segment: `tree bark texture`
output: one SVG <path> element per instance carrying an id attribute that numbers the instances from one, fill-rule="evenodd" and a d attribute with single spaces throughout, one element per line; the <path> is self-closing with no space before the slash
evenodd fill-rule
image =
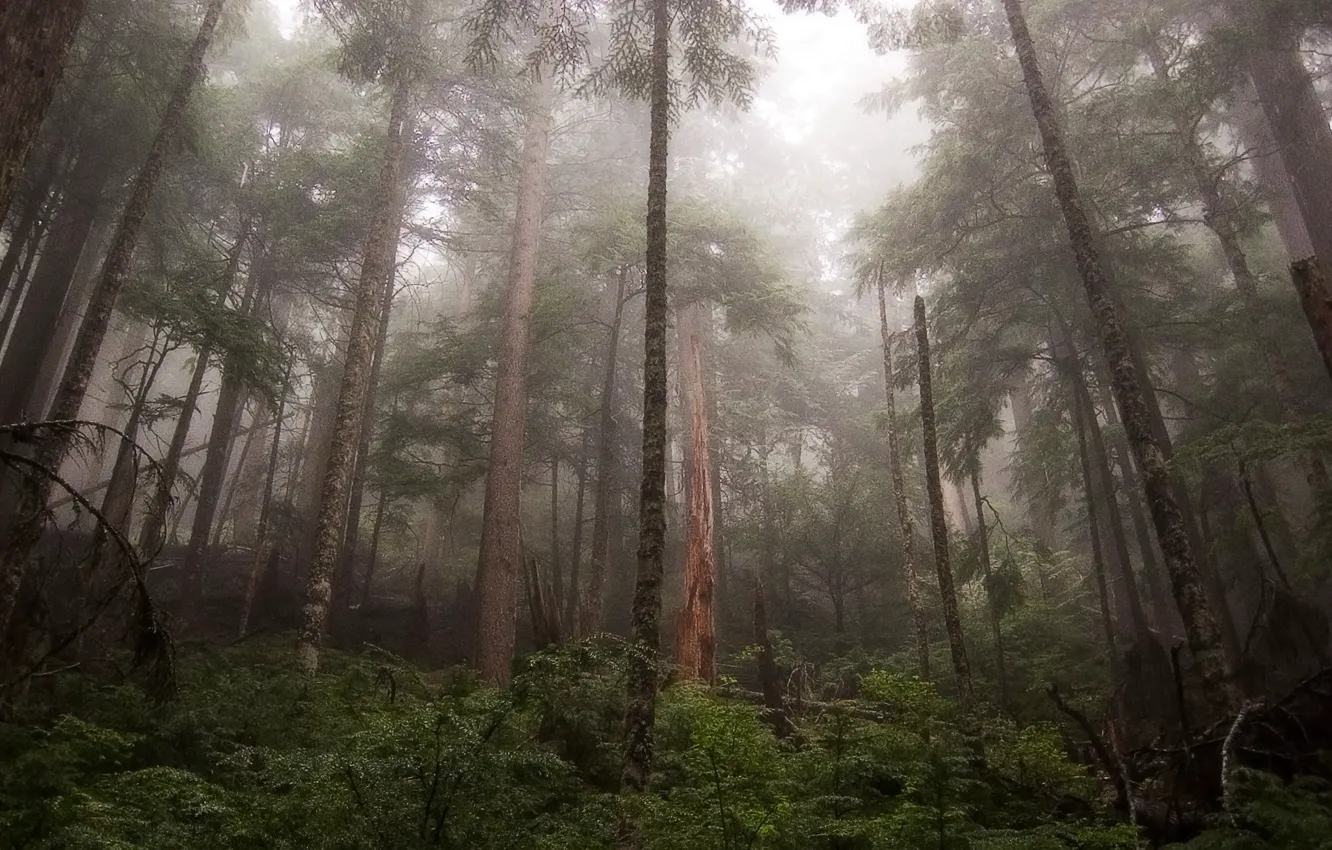
<path id="1" fill-rule="evenodd" d="M 885 381 L 886 421 L 888 440 L 890 472 L 899 529 L 902 540 L 903 567 L 916 647 L 918 672 L 922 679 L 930 679 L 930 655 L 929 636 L 916 557 L 915 529 L 905 490 L 905 478 L 902 466 L 901 440 L 896 419 L 895 378 L 893 367 L 892 340 L 887 313 L 885 283 L 881 278 L 877 286 Z"/>
<path id="2" fill-rule="evenodd" d="M 958 689 L 959 699 L 964 708 L 970 709 L 972 702 L 972 684 L 951 566 L 948 528 L 938 453 L 937 434 L 933 401 L 930 351 L 925 303 L 923 297 L 917 296 L 914 302 L 915 329 L 919 375 L 920 399 L 926 479 L 931 511 L 931 525 L 936 569 L 951 657 Z"/>
<path id="3" fill-rule="evenodd" d="M 598 426 L 598 448 L 593 506 L 593 528 L 587 580 L 579 602 L 578 632 L 583 635 L 592 634 L 601 628 L 606 568 L 610 537 L 610 513 L 614 479 L 617 405 L 616 392 L 619 343 L 627 288 L 628 269 L 623 267 L 618 272 L 614 298 L 613 313 L 608 333 Z"/>
<path id="4" fill-rule="evenodd" d="M 661 592 L 666 521 L 665 516 L 665 465 L 667 434 L 668 377 L 667 360 L 668 303 L 667 282 L 667 192 L 669 129 L 670 20 L 668 0 L 652 0 L 649 171 L 646 228 L 646 249 L 642 471 L 639 518 L 638 568 L 632 610 L 632 637 L 636 644 L 628 677 L 625 752 L 621 786 L 630 793 L 647 790 L 654 759 L 655 702 L 658 688 L 657 659 L 660 641 Z"/>
<path id="5" fill-rule="evenodd" d="M 473 658 L 484 682 L 502 687 L 509 681 L 515 648 L 516 572 L 522 568 L 519 536 L 521 483 L 525 433 L 530 325 L 552 118 L 553 84 L 549 72 L 533 86 L 520 167 L 518 193 L 508 272 L 508 289 L 497 375 L 492 420 L 489 469 L 486 480 L 481 539 L 477 570 L 477 623 Z"/>
<path id="6" fill-rule="evenodd" d="M 134 251 L 154 191 L 183 120 L 192 95 L 204 75 L 204 60 L 226 0 L 210 0 L 198 31 L 165 110 L 158 133 L 152 143 L 102 267 L 99 281 L 86 312 L 50 416 L 55 420 L 74 420 L 78 415 L 116 300 L 128 277 Z M 45 522 L 44 508 L 52 486 L 49 478 L 28 477 L 24 482 L 16 511 L 16 523 L 0 557 L 0 633 L 4 632 L 10 622 L 25 568 L 33 547 L 40 541 Z M 38 453 L 38 462 L 47 469 L 58 470 L 73 444 L 73 434 L 58 430 L 45 439 Z"/>
<path id="7" fill-rule="evenodd" d="M 1067 152 L 1053 100 L 1045 86 L 1033 40 L 1019 0 L 1004 0 L 1004 6 L 1056 193 L 1067 226 L 1076 262 L 1111 372 L 1112 385 L 1129 441 L 1142 474 L 1145 492 L 1190 647 L 1202 680 L 1205 699 L 1218 711 L 1227 711 L 1240 701 L 1219 627 L 1191 547 L 1183 516 L 1171 488 L 1170 471 L 1152 432 L 1141 385 L 1145 377 L 1134 365 L 1127 338 L 1109 293 L 1092 226 L 1081 199 L 1072 163 Z"/>
<path id="8" fill-rule="evenodd" d="M 1117 643 L 1117 631 L 1111 610 L 1107 582 L 1107 571 L 1105 565 L 1104 548 L 1101 537 L 1101 527 L 1084 416 L 1080 396 L 1075 393 L 1073 397 L 1072 425 L 1077 438 L 1092 560 L 1093 572 L 1106 647 L 1108 663 L 1114 688 L 1118 689 L 1123 680 L 1122 664 Z"/>
<path id="9" fill-rule="evenodd" d="M 315 522 L 314 541 L 297 644 L 297 667 L 308 676 L 317 672 L 320 648 L 331 602 L 333 576 L 340 546 L 344 538 L 348 507 L 347 492 L 353 472 L 355 448 L 365 410 L 365 401 L 385 278 L 392 274 L 399 235 L 395 226 L 401 216 L 396 208 L 403 196 L 400 189 L 407 144 L 405 129 L 411 107 L 411 85 L 404 76 L 394 82 L 385 141 L 364 252 L 360 279 L 357 286 L 343 372 L 340 382 L 328 459 Z"/>
<path id="10" fill-rule="evenodd" d="M 66 59 L 85 11 L 86 0 L 8 0 L 0 14 L 0 222 L 6 217 L 21 175 L 64 71 Z"/>
<path id="11" fill-rule="evenodd" d="M 683 603 L 676 625 L 676 664 L 683 679 L 711 683 L 715 678 L 716 637 L 715 632 L 714 597 L 716 581 L 716 556 L 713 531 L 714 517 L 713 489 L 708 412 L 703 366 L 703 318 L 701 305 L 691 304 L 683 310 L 678 326 L 682 394 L 688 423 L 690 447 L 686 480 L 686 533 L 683 578 Z"/>

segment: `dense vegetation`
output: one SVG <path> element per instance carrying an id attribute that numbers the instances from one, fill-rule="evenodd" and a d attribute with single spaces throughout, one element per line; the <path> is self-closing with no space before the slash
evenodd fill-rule
<path id="1" fill-rule="evenodd" d="M 0 848 L 916 848 L 934 850 L 1332 847 L 1332 475 L 1332 303 L 1322 269 L 1332 262 L 1332 14 L 1316 0 L 948 0 L 880 6 L 856 0 L 582 2 L 543 0 L 8 0 L 0 20 Z"/>

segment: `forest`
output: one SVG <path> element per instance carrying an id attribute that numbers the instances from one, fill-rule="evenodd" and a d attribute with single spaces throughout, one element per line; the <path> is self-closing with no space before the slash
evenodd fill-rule
<path id="1" fill-rule="evenodd" d="M 0 850 L 411 850 L 1332 850 L 1332 290 L 1321 267 L 1332 263 L 1332 5 L 1325 0 L 3 0 L 0 4 Z"/>

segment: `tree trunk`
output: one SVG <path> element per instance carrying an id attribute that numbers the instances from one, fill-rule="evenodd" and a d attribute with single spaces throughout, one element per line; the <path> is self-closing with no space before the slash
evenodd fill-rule
<path id="1" fill-rule="evenodd" d="M 354 306 L 330 443 L 328 462 L 324 474 L 314 532 L 314 546 L 307 578 L 306 595 L 298 636 L 297 665 L 308 676 L 317 672 L 321 644 L 332 595 L 332 581 L 339 549 L 345 535 L 348 505 L 347 491 L 353 471 L 355 446 L 363 419 L 375 341 L 373 337 L 380 311 L 385 279 L 392 274 L 399 235 L 396 225 L 401 219 L 399 207 L 405 195 L 400 188 L 407 145 L 405 130 L 411 105 L 410 85 L 404 78 L 395 81 L 384 147 Z"/>
<path id="2" fill-rule="evenodd" d="M 1093 567 L 1093 575 L 1096 585 L 1103 632 L 1106 644 L 1107 657 L 1113 688 L 1117 691 L 1124 678 L 1117 644 L 1115 624 L 1111 612 L 1106 576 L 1106 572 L 1092 468 L 1080 396 L 1075 393 L 1072 426 L 1077 437 Z"/>
<path id="3" fill-rule="evenodd" d="M 1299 34 L 1274 15 L 1273 20 L 1257 22 L 1259 32 L 1250 45 L 1247 60 L 1249 74 L 1291 183 L 1314 253 L 1324 265 L 1332 262 L 1332 128 L 1299 51 Z M 1241 18 L 1253 10 L 1253 4 L 1232 3 Z"/>
<path id="4" fill-rule="evenodd" d="M 649 172 L 646 229 L 646 251 L 642 470 L 637 577 L 632 610 L 632 636 L 637 645 L 631 661 L 627 687 L 626 738 L 622 785 L 629 793 L 647 790 L 654 759 L 655 700 L 658 688 L 657 674 L 665 529 L 665 470 L 668 373 L 666 349 L 668 318 L 667 271 L 667 186 L 670 108 L 669 87 L 670 65 L 669 0 L 652 0 Z"/>
<path id="5" fill-rule="evenodd" d="M 1145 642 L 1150 640 L 1150 628 L 1142 605 L 1122 516 L 1110 468 L 1107 450 L 1082 368 L 1075 355 L 1067 364 L 1073 391 L 1077 397 L 1078 407 L 1084 418 L 1083 426 L 1090 437 L 1090 454 L 1094 486 L 1099 486 L 1106 509 L 1105 520 L 1115 550 L 1118 578 L 1123 590 L 1114 596 L 1123 601 L 1123 610 L 1137 640 Z"/>
<path id="6" fill-rule="evenodd" d="M 282 426 L 290 384 L 292 365 L 290 360 L 284 371 L 283 385 L 280 390 L 278 407 L 274 417 L 272 441 L 270 446 L 254 545 L 254 554 L 237 632 L 239 638 L 245 637 L 248 632 L 262 568 L 270 556 L 270 551 L 277 550 L 267 542 L 276 477 L 281 445 Z"/>
<path id="7" fill-rule="evenodd" d="M 783 690 L 768 630 L 762 578 L 756 578 L 754 585 L 753 620 L 755 644 L 758 648 L 756 663 L 766 718 L 772 726 L 776 737 L 785 739 L 796 731 L 786 708 Z"/>
<path id="8" fill-rule="evenodd" d="M 1332 378 L 1332 298 L 1329 294 L 1319 260 L 1315 258 L 1307 258 L 1296 261 L 1291 267 L 1291 275 L 1305 315 L 1330 378 Z"/>
<path id="9" fill-rule="evenodd" d="M 995 591 L 996 585 L 993 575 L 987 523 L 985 519 L 984 508 L 985 503 L 982 497 L 979 482 L 979 458 L 973 459 L 970 475 L 971 486 L 977 520 L 976 527 L 982 572 L 982 577 L 985 584 L 989 603 L 992 634 L 995 646 L 997 675 L 1000 693 L 1000 706 L 1006 711 L 1011 711 L 1012 707 L 1009 690 L 1002 630 L 1001 613 Z"/>
<path id="10" fill-rule="evenodd" d="M 375 571 L 382 527 L 389 500 L 382 490 L 378 495 L 375 516 L 372 526 L 370 545 L 365 574 L 361 589 L 361 608 L 368 606 L 371 599 L 372 589 L 372 583 Z"/>
<path id="11" fill-rule="evenodd" d="M 338 575 L 334 583 L 335 601 L 340 600 L 334 607 L 340 611 L 352 602 L 355 564 L 359 540 L 361 515 L 369 468 L 369 457 L 375 421 L 375 403 L 380 381 L 388 338 L 394 292 L 395 276 L 391 271 L 385 280 L 381 296 L 383 306 L 381 310 L 365 403 L 357 444 L 355 470 L 352 481 L 345 535 L 339 561 Z M 398 202 L 399 217 L 395 227 L 400 231 L 405 203 L 405 197 Z"/>
<path id="12" fill-rule="evenodd" d="M 0 365 L 0 421 L 8 423 L 26 419 L 33 421 L 42 419 L 46 411 L 36 392 L 40 370 L 33 367 L 48 357 L 63 308 L 67 303 L 81 253 L 88 249 L 89 238 L 102 205 L 102 196 L 110 177 L 110 167 L 104 159 L 85 153 L 75 164 L 65 202 L 61 204 L 50 227 L 46 248 L 37 264 L 27 297 L 23 299 L 9 344 Z"/>
<path id="13" fill-rule="evenodd" d="M 1262 191 L 1290 263 L 1315 254 L 1290 177 L 1286 171 L 1261 105 L 1256 102 L 1256 94 L 1251 89 L 1231 110 L 1229 118 L 1247 149 L 1246 153 Z"/>
<path id="14" fill-rule="evenodd" d="M 531 91 L 527 130 L 524 139 L 508 277 L 508 290 L 492 417 L 489 472 L 486 480 L 481 539 L 477 570 L 477 631 L 475 641 L 474 662 L 484 681 L 501 687 L 509 682 L 515 647 L 515 571 L 521 568 L 518 535 L 521 482 L 526 414 L 530 323 L 552 119 L 553 84 L 548 71 Z"/>
<path id="15" fill-rule="evenodd" d="M 19 300 L 22 292 L 23 276 L 15 282 L 14 277 L 25 257 L 35 251 L 41 240 L 41 222 L 45 197 L 41 196 L 38 200 L 25 204 L 23 210 L 9 232 L 9 242 L 0 265 L 0 297 L 9 296 L 6 312 L 10 313 Z M 0 327 L 0 341 L 7 336 L 9 323 L 7 319 Z M 5 220 L 0 216 L 0 225 Z"/>
<path id="16" fill-rule="evenodd" d="M 1108 388 L 1101 387 L 1104 395 L 1102 406 L 1113 434 L 1109 444 L 1110 457 L 1119 470 L 1128 505 L 1129 513 L 1151 600 L 1154 623 L 1163 633 L 1178 634 L 1177 618 L 1162 576 L 1154 541 L 1151 534 L 1142 502 L 1140 485 L 1124 438 L 1117 430 L 1119 422 Z"/>
<path id="17" fill-rule="evenodd" d="M 676 662 L 682 679 L 712 683 L 715 678 L 715 660 L 716 646 L 714 600 L 716 569 L 713 529 L 714 516 L 713 489 L 708 414 L 702 358 L 703 317 L 700 305 L 692 304 L 684 309 L 678 325 L 681 383 L 689 427 L 689 466 L 686 481 L 687 496 L 683 604 L 677 620 L 676 637 Z"/>
<path id="18" fill-rule="evenodd" d="M 585 425 L 582 430 L 576 475 L 575 507 L 571 545 L 571 555 L 567 586 L 563 591 L 564 595 L 560 598 L 562 623 L 572 636 L 578 628 L 577 616 L 580 596 L 581 566 L 582 560 L 588 472 L 588 457 L 593 429 Z"/>
<path id="19" fill-rule="evenodd" d="M 44 243 L 44 227 L 38 225 L 29 236 L 12 288 L 11 296 L 0 319 L 0 340 L 8 339 L 19 306 L 27 300 L 27 296 L 31 292 L 30 277 L 34 263 Z"/>
<path id="20" fill-rule="evenodd" d="M 162 333 L 158 329 L 145 354 L 146 360 L 142 363 L 138 387 L 134 395 L 129 418 L 122 430 L 125 435 L 119 443 L 111 477 L 102 502 L 101 511 L 105 520 L 128 538 L 129 534 L 128 524 L 131 518 L 139 473 L 137 442 L 145 408 L 158 375 L 170 350 L 170 343 L 162 338 Z"/>
<path id="21" fill-rule="evenodd" d="M 615 461 L 616 427 L 616 385 L 619 344 L 627 284 L 628 270 L 621 266 L 614 298 L 613 317 L 609 326 L 598 426 L 598 451 L 593 508 L 593 526 L 588 578 L 579 606 L 578 630 L 581 635 L 592 634 L 601 628 L 606 565 L 610 539 L 610 513 Z"/>
<path id="22" fill-rule="evenodd" d="M 948 532 L 938 454 L 936 425 L 933 403 L 930 352 L 925 303 L 922 297 L 916 296 L 914 304 L 915 331 L 917 346 L 925 470 L 931 509 L 931 526 L 937 574 L 950 650 L 960 701 L 964 709 L 970 709 L 972 702 L 972 682 L 951 568 Z"/>
<path id="23" fill-rule="evenodd" d="M 1126 337 L 1109 294 L 1091 224 L 1081 200 L 1071 161 L 1066 151 L 1054 103 L 1045 87 L 1036 52 L 1019 0 L 1004 0 L 1004 6 L 1045 153 L 1047 165 L 1068 229 L 1077 264 L 1111 372 L 1116 399 L 1140 471 L 1177 605 L 1183 618 L 1188 641 L 1203 681 L 1204 696 L 1216 711 L 1227 711 L 1238 704 L 1240 697 L 1233 678 L 1220 629 L 1191 547 L 1183 516 L 1172 491 L 1169 468 L 1151 430 L 1141 384 L 1144 378 L 1133 362 Z"/>
<path id="24" fill-rule="evenodd" d="M 56 420 L 76 419 L 118 296 L 127 279 L 140 229 L 148 214 L 149 203 L 181 125 L 194 90 L 204 74 L 204 60 L 226 0 L 209 0 L 203 19 L 166 108 L 159 131 L 153 141 L 103 265 L 99 281 L 88 307 L 50 417 Z M 16 512 L 17 522 L 0 557 L 0 635 L 9 624 L 30 552 L 40 539 L 45 522 L 44 508 L 52 486 L 49 478 L 26 477 Z M 38 462 L 48 470 L 58 470 L 73 444 L 73 434 L 63 431 L 52 433 L 39 449 Z"/>
<path id="25" fill-rule="evenodd" d="M 0 15 L 0 222 L 6 217 L 24 167 L 64 71 L 67 55 L 73 43 L 86 6 L 86 0 L 9 0 Z"/>
<path id="26" fill-rule="evenodd" d="M 558 449 L 552 454 L 551 465 L 550 533 L 550 573 L 551 591 L 546 603 L 548 609 L 546 616 L 553 624 L 557 624 L 562 610 L 561 602 L 563 597 L 564 585 L 560 528 L 559 473 L 560 471 Z"/>
<path id="27" fill-rule="evenodd" d="M 907 597 L 912 618 L 916 645 L 918 671 L 921 679 L 930 679 L 930 653 L 928 629 L 917 568 L 914 523 L 907 501 L 895 404 L 895 378 L 893 370 L 892 335 L 889 328 L 886 304 L 885 282 L 880 277 L 877 288 L 885 377 L 886 421 L 888 440 L 890 471 L 902 548 Z"/>

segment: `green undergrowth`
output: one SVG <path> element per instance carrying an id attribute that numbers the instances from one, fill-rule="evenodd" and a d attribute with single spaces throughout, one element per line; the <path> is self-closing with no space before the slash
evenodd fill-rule
<path id="1" fill-rule="evenodd" d="M 533 656 L 505 692 L 481 688 L 464 672 L 425 674 L 395 660 L 330 655 L 319 677 L 304 681 L 289 664 L 286 644 L 255 645 L 181 658 L 181 698 L 158 708 L 133 686 L 102 687 L 75 675 L 50 678 L 0 730 L 0 846 L 19 848 L 133 848 L 209 850 L 213 848 L 467 848 L 471 850 L 579 850 L 612 847 L 627 815 L 646 850 L 790 848 L 941 850 L 1126 850 L 1140 846 L 1136 831 L 1104 812 L 1105 787 L 1067 757 L 1058 730 L 1045 724 L 963 723 L 952 704 L 923 682 L 880 671 L 863 678 L 860 700 L 830 704 L 802 717 L 796 740 L 778 741 L 755 708 L 693 687 L 672 686 L 660 698 L 654 791 L 636 800 L 617 795 L 626 649 L 615 642 L 587 642 Z M 1268 829 L 1269 841 L 1228 825 L 1196 844 L 1209 849 L 1325 847 L 1331 826 L 1322 788 L 1300 787 L 1297 795 L 1260 777 L 1245 785 L 1254 823 L 1274 823 L 1308 810 L 1309 833 Z"/>

